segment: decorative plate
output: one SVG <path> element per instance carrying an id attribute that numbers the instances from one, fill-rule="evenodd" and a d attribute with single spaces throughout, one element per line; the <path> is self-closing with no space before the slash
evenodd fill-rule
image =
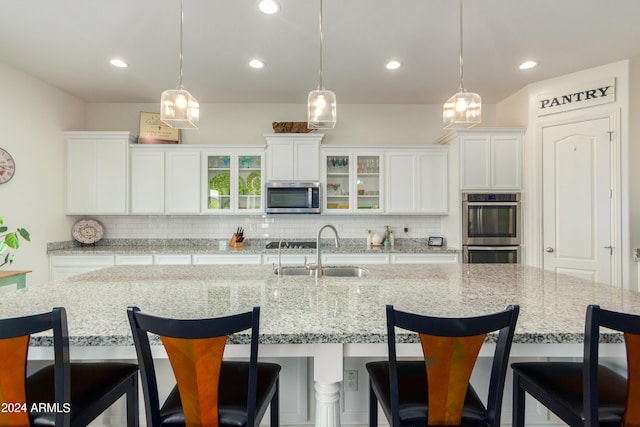
<path id="1" fill-rule="evenodd" d="M 95 220 L 89 219 L 82 219 L 75 223 L 72 229 L 72 234 L 75 240 L 81 243 L 88 244 L 92 244 L 98 242 L 104 235 L 104 229 L 103 225 L 99 222 Z"/>

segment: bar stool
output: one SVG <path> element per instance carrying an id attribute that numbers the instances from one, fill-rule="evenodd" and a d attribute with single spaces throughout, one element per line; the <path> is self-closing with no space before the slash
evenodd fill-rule
<path id="1" fill-rule="evenodd" d="M 172 425 L 236 427 L 257 427 L 270 404 L 270 421 L 272 427 L 279 426 L 279 364 L 257 362 L 260 307 L 254 307 L 252 311 L 223 317 L 203 319 L 170 319 L 143 313 L 136 307 L 128 307 L 128 314 L 140 366 L 148 426 L 167 426 Z M 166 351 L 177 382 L 164 403 L 160 407 L 155 370 L 150 346 L 149 333 L 158 335 Z M 251 329 L 250 361 L 223 361 L 223 355 L 228 335 Z"/>
<path id="2" fill-rule="evenodd" d="M 56 307 L 51 312 L 15 318 L 0 319 L 0 353 L 3 359 L 0 365 L 0 399 L 4 404 L 5 411 L 0 411 L 0 426 L 85 426 L 96 418 L 121 397 L 126 395 L 127 409 L 127 426 L 138 426 L 138 368 L 136 364 L 108 362 L 92 363 L 71 363 L 69 359 L 69 347 L 66 312 L 64 308 Z M 53 330 L 54 362 L 27 377 L 27 357 L 30 335 L 48 330 Z"/>
<path id="3" fill-rule="evenodd" d="M 519 306 L 510 306 L 500 312 L 476 317 L 462 318 L 447 318 L 426 316 L 395 310 L 392 305 L 386 305 L 389 360 L 366 363 L 370 379 L 369 421 L 371 427 L 378 425 L 377 406 L 378 401 L 391 427 L 419 426 L 430 425 L 499 426 L 506 371 L 515 326 L 519 312 Z M 487 406 L 485 406 L 469 381 L 478 355 L 488 333 L 498 331 L 490 378 Z M 396 360 L 396 327 L 418 333 L 424 356 L 424 360 Z"/>
<path id="4" fill-rule="evenodd" d="M 514 373 L 513 388 L 513 425 L 520 427 L 524 425 L 525 415 L 525 393 L 529 394 L 570 426 L 624 425 L 629 426 L 640 425 L 640 344 L 640 315 L 636 315 L 605 310 L 596 305 L 588 305 L 586 315 L 584 341 L 584 357 L 582 362 L 521 362 L 511 364 Z M 624 333 L 627 358 L 627 378 L 607 367 L 599 364 L 599 340 L 601 327 Z"/>

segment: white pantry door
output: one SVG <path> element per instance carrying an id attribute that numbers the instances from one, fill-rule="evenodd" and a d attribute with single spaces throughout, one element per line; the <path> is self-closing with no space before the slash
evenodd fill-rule
<path id="1" fill-rule="evenodd" d="M 601 283 L 611 284 L 612 262 L 613 257 L 611 216 L 612 208 L 611 163 L 610 120 L 606 117 L 579 122 L 543 127 L 543 249 L 543 268 Z"/>

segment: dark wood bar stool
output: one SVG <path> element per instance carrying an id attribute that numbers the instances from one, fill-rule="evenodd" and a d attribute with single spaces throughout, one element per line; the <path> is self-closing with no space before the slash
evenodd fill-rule
<path id="1" fill-rule="evenodd" d="M 389 361 L 368 362 L 366 366 L 370 379 L 369 419 L 371 427 L 378 425 L 377 406 L 378 401 L 391 427 L 401 427 L 435 425 L 499 426 L 506 371 L 515 326 L 519 312 L 519 306 L 510 306 L 500 312 L 471 318 L 447 318 L 426 316 L 396 310 L 389 304 L 386 308 L 387 318 Z M 480 350 L 488 333 L 498 331 L 493 360 L 486 408 L 469 381 Z M 418 333 L 423 350 L 424 360 L 396 360 L 396 327 Z"/>
<path id="2" fill-rule="evenodd" d="M 281 368 L 278 364 L 258 362 L 259 306 L 249 312 L 217 318 L 199 319 L 169 319 L 143 313 L 136 307 L 128 307 L 128 314 L 140 366 L 148 426 L 185 426 L 257 427 L 270 404 L 270 422 L 272 427 L 279 426 L 279 373 Z M 154 365 L 150 346 L 149 333 L 159 335 L 165 348 L 177 382 L 164 403 L 160 406 Z M 250 358 L 249 362 L 237 361 L 223 361 L 223 354 L 228 336 L 246 330 L 251 330 Z"/>
<path id="3" fill-rule="evenodd" d="M 101 362 L 97 363 L 86 362 L 71 363 L 69 359 L 69 345 L 66 312 L 64 308 L 54 308 L 51 312 L 16 318 L 0 319 L 0 352 L 2 359 L 0 366 L 0 396 L 2 401 L 11 406 L 11 410 L 0 411 L 0 426 L 85 426 L 95 419 L 121 397 L 126 395 L 127 409 L 127 426 L 138 426 L 138 365 L 131 363 Z M 53 335 L 54 362 L 27 377 L 27 357 L 30 335 L 52 329 Z"/>
<path id="4" fill-rule="evenodd" d="M 597 426 L 601 425 L 614 426 L 640 426 L 640 346 L 640 316 L 636 315 L 605 310 L 596 305 L 591 305 L 587 307 L 584 340 L 584 357 L 582 362 L 524 362 L 511 364 L 514 374 L 513 387 L 513 426 L 524 426 L 525 414 L 525 394 L 529 394 L 570 426 Z M 599 364 L 599 348 L 600 328 L 606 328 L 624 333 L 627 357 L 627 378 L 607 367 Z"/>

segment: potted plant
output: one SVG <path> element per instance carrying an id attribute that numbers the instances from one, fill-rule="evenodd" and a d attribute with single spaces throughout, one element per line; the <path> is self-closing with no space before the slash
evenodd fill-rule
<path id="1" fill-rule="evenodd" d="M 30 241 L 30 234 L 25 228 L 18 228 L 14 231 L 8 233 L 8 227 L 4 225 L 3 219 L 0 215 L 0 258 L 0 267 L 10 264 L 14 261 L 15 255 L 7 251 L 10 249 L 18 249 L 20 245 L 20 237 L 26 241 Z"/>

